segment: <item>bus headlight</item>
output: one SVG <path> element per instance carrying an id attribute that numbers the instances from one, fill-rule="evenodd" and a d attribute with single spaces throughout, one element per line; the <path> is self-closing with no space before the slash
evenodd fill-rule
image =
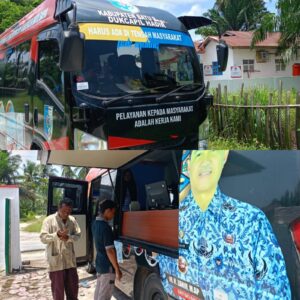
<path id="1" fill-rule="evenodd" d="M 198 137 L 199 135 L 198 144 L 198 149 L 203 150 L 208 149 L 208 140 L 207 142 L 209 135 L 209 118 L 205 118 L 207 119 L 199 126 Z"/>
<path id="2" fill-rule="evenodd" d="M 82 131 L 78 129 L 74 129 L 74 148 L 77 150 L 106 150 L 108 149 L 107 142 L 94 136 Z"/>

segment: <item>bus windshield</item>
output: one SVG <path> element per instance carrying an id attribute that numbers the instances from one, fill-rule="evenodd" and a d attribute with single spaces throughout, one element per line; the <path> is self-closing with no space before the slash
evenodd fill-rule
<path id="1" fill-rule="evenodd" d="M 203 81 L 197 56 L 193 47 L 171 44 L 162 44 L 153 48 L 148 45 L 131 42 L 127 43 L 123 43 L 116 41 L 98 41 L 88 40 L 85 45 L 85 64 L 83 73 L 73 75 L 73 88 L 76 92 L 80 92 L 89 95 L 101 97 L 110 97 L 126 95 L 144 91 L 147 94 L 167 92 L 184 85 L 188 85 L 195 89 L 200 85 Z"/>

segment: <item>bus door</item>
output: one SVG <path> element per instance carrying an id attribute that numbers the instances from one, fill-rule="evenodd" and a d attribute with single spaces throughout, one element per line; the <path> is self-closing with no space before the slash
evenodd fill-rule
<path id="1" fill-rule="evenodd" d="M 2 52 L 0 58 L 0 140 L 0 148 L 9 150 L 10 149 L 29 149 L 31 144 L 32 128 L 32 121 L 29 109 L 30 109 L 32 101 L 30 93 L 29 71 L 30 53 L 30 42 L 28 41 L 15 47 L 9 48 Z"/>
<path id="2" fill-rule="evenodd" d="M 88 182 L 63 178 L 55 177 L 49 177 L 48 198 L 48 215 L 56 212 L 60 201 L 66 198 L 72 200 L 73 204 L 73 210 L 72 214 L 76 219 L 78 223 L 81 230 L 81 236 L 79 240 L 74 243 L 75 251 L 77 260 L 82 261 L 86 261 L 88 254 L 87 222 L 87 202 L 88 186 Z"/>
<path id="3" fill-rule="evenodd" d="M 109 170 L 100 176 L 92 180 L 89 198 L 90 200 L 90 223 L 89 221 L 90 227 L 87 229 L 90 233 L 91 241 L 93 240 L 91 231 L 91 227 L 92 223 L 95 219 L 98 213 L 98 209 L 97 207 L 100 202 L 106 199 L 115 200 L 115 188 L 116 184 L 117 170 L 113 169 L 114 170 Z M 92 254 L 90 258 L 90 262 L 95 261 L 96 255 L 96 251 L 94 245 L 90 244 Z M 110 224 L 112 227 L 117 223 L 111 220 Z"/>
<path id="4" fill-rule="evenodd" d="M 34 99 L 34 114 L 35 143 L 37 148 L 44 149 L 69 149 L 69 140 L 67 136 L 67 123 L 65 115 L 64 74 L 59 67 L 59 48 L 58 39 L 48 37 L 57 32 L 52 30 L 42 33 L 38 38 L 38 65 L 36 87 L 36 95 Z"/>

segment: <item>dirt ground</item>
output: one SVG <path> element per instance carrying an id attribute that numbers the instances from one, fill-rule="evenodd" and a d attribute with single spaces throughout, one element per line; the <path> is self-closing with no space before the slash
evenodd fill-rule
<path id="1" fill-rule="evenodd" d="M 32 251 L 28 252 L 22 253 L 22 260 L 24 267 L 22 271 L 8 276 L 0 276 L 0 299 L 13 300 L 11 299 L 26 300 L 48 300 L 52 299 L 51 293 L 50 282 L 47 271 L 44 251 Z M 123 274 L 123 277 L 120 282 L 116 282 L 117 288 L 115 288 L 112 299 L 115 300 L 127 300 L 132 299 L 132 285 L 133 281 L 132 277 L 135 271 L 135 264 L 133 256 L 130 260 L 125 260 L 121 266 Z M 79 299 L 85 300 L 92 299 L 96 283 L 96 277 L 87 273 L 84 266 L 79 266 L 78 269 L 79 279 L 80 277 Z"/>

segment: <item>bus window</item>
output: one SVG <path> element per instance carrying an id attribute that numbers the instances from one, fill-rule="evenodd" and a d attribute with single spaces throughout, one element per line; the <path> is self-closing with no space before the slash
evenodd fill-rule
<path id="1" fill-rule="evenodd" d="M 39 77 L 50 89 L 53 93 L 58 99 L 62 100 L 63 95 L 62 80 L 62 73 L 59 67 L 59 48 L 58 43 L 54 40 L 50 40 L 48 41 L 44 41 L 39 43 Z"/>
<path id="2" fill-rule="evenodd" d="M 30 59 L 30 53 L 29 55 L 30 46 L 30 42 L 25 42 L 27 43 L 21 44 L 18 48 L 18 60 L 17 79 L 17 87 L 20 88 L 26 88 L 28 85 L 28 71 Z"/>
<path id="3" fill-rule="evenodd" d="M 4 85 L 6 88 L 10 88 L 15 87 L 16 83 L 17 62 L 17 53 L 15 48 L 12 48 L 8 49 L 6 54 L 7 56 L 7 61 L 4 72 Z"/>
<path id="4" fill-rule="evenodd" d="M 164 75 L 168 76 L 172 78 L 181 84 L 186 84 L 193 83 L 194 79 L 194 73 L 195 71 L 191 62 L 191 59 L 187 48 L 181 48 L 175 49 L 171 47 L 165 47 L 161 49 L 158 56 L 159 58 L 160 69 Z"/>
<path id="5" fill-rule="evenodd" d="M 5 52 L 0 52 L 0 88 L 3 87 L 4 74 L 5 62 Z M 1 92 L 0 90 L 0 97 L 2 93 Z"/>
<path id="6" fill-rule="evenodd" d="M 83 192 L 84 192 L 82 187 L 72 183 L 61 185 L 61 187 L 59 183 L 55 183 L 53 186 L 53 204 L 52 202 L 53 207 L 58 207 L 60 201 L 64 199 L 68 199 L 72 200 L 73 208 L 73 213 L 80 212 L 83 206 L 82 201 L 83 201 L 82 196 Z"/>
<path id="7" fill-rule="evenodd" d="M 107 199 L 114 200 L 114 189 L 116 177 L 116 171 L 109 171 L 106 175 L 102 176 L 99 191 L 99 199 L 102 200 Z"/>
<path id="8" fill-rule="evenodd" d="M 179 45 L 160 45 L 159 48 L 148 48 L 138 47 L 134 44 L 130 45 L 121 45 L 114 41 L 101 41 L 101 48 L 98 41 L 92 41 L 88 40 L 85 45 L 86 59 L 83 73 L 74 75 L 73 86 L 76 92 L 97 96 L 114 96 L 133 93 L 144 90 L 146 94 L 153 92 L 148 90 L 150 88 L 156 88 L 160 91 L 168 91 L 173 89 L 180 85 L 195 83 L 202 84 L 202 79 L 197 58 L 193 48 Z"/>

